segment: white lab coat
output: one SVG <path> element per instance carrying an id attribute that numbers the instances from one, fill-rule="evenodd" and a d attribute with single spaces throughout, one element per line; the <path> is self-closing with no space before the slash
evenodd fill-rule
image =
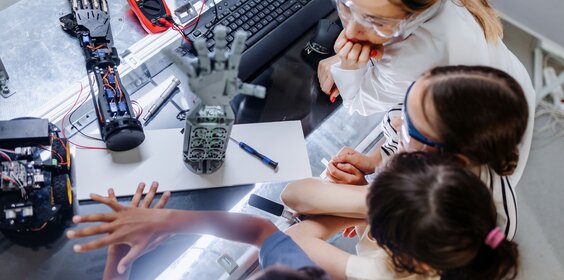
<path id="1" fill-rule="evenodd" d="M 495 43 L 488 42 L 480 25 L 466 8 L 450 0 L 444 0 L 434 5 L 438 12 L 427 11 L 411 29 L 404 40 L 385 47 L 383 59 L 358 70 L 347 70 L 340 68 L 340 62 L 331 67 L 331 73 L 343 99 L 344 106 L 348 108 L 351 113 L 356 112 L 365 115 L 386 111 L 396 104 L 403 101 L 407 87 L 422 74 L 433 67 L 448 65 L 484 65 L 498 68 L 513 76 L 521 84 L 529 103 L 529 117 L 527 129 L 520 147 L 520 159 L 516 170 L 510 178 L 514 186 L 519 181 L 527 160 L 531 143 L 534 120 L 535 102 L 535 93 L 530 77 L 522 64 L 505 45 L 500 39 Z"/>

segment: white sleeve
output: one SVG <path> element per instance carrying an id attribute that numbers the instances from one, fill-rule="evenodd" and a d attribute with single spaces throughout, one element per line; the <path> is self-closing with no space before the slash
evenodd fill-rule
<path id="1" fill-rule="evenodd" d="M 386 77 L 385 73 L 379 72 L 379 68 L 374 66 L 368 66 L 355 70 L 348 70 L 340 68 L 340 62 L 331 67 L 331 71 L 333 78 L 343 100 L 343 106 L 349 109 L 350 114 L 356 112 L 364 116 L 387 111 L 391 107 L 402 101 L 405 95 L 405 92 L 414 79 L 410 78 L 400 81 L 390 77 Z"/>

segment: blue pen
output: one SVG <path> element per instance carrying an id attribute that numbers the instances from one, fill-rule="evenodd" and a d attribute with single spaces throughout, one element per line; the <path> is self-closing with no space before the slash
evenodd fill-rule
<path id="1" fill-rule="evenodd" d="M 278 162 L 276 162 L 270 159 L 257 151 L 245 143 L 244 142 L 240 142 L 230 137 L 230 141 L 231 140 L 236 143 L 239 147 L 248 153 L 256 157 L 262 161 L 262 162 L 275 170 L 277 170 Z"/>

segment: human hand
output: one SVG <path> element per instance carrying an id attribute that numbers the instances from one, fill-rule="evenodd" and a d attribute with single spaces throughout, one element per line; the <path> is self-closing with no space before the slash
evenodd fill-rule
<path id="1" fill-rule="evenodd" d="M 336 64 L 340 59 L 337 55 L 335 55 L 328 58 L 321 60 L 318 65 L 317 74 L 320 85 L 321 90 L 327 95 L 329 95 L 330 101 L 334 102 L 336 98 L 339 94 L 339 90 L 336 86 L 330 70 L 332 65 Z"/>
<path id="2" fill-rule="evenodd" d="M 105 222 L 104 224 L 90 227 L 75 231 L 67 231 L 68 238 L 77 238 L 91 236 L 108 232 L 106 236 L 82 245 L 75 245 L 74 250 L 78 252 L 84 252 L 103 247 L 108 245 L 108 262 L 106 268 L 105 275 L 115 269 L 117 262 L 117 273 L 123 274 L 131 263 L 142 254 L 155 247 L 170 236 L 165 229 L 167 211 L 162 209 L 170 197 L 170 192 L 165 192 L 154 207 L 156 209 L 149 209 L 158 188 L 158 183 L 153 182 L 151 189 L 141 204 L 141 200 L 145 184 L 141 182 L 128 208 L 119 204 L 112 189 L 108 190 L 108 198 L 92 194 L 91 199 L 107 205 L 115 211 L 111 213 L 103 213 L 85 216 L 74 216 L 72 221 L 76 223 L 95 222 Z"/>
<path id="3" fill-rule="evenodd" d="M 347 163 L 351 165 L 365 174 L 369 174 L 374 173 L 377 164 L 374 159 L 349 147 L 343 147 L 332 160 L 333 162 L 338 163 Z M 341 165 L 336 164 L 337 168 Z M 348 170 L 341 170 L 346 172 Z"/>
<path id="4" fill-rule="evenodd" d="M 339 163 L 331 160 L 327 166 L 326 173 L 327 177 L 331 182 L 341 184 L 366 185 L 367 183 L 363 172 L 358 169 L 354 166 L 348 163 Z"/>
<path id="5" fill-rule="evenodd" d="M 359 69 L 365 66 L 371 58 L 380 59 L 383 55 L 383 50 L 382 46 L 377 46 L 365 41 L 360 42 L 352 40 L 346 37 L 344 29 L 335 41 L 334 48 L 335 52 L 341 61 L 341 68 L 350 70 Z"/>

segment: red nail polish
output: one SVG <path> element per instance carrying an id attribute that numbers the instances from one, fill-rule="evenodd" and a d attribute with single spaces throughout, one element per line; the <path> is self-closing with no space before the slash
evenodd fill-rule
<path id="1" fill-rule="evenodd" d="M 374 49 L 372 51 L 371 49 L 370 56 L 372 57 L 376 57 L 378 55 L 378 51 Z"/>
<path id="2" fill-rule="evenodd" d="M 330 100 L 333 104 L 335 101 L 336 97 L 334 96 L 330 98 Z"/>

